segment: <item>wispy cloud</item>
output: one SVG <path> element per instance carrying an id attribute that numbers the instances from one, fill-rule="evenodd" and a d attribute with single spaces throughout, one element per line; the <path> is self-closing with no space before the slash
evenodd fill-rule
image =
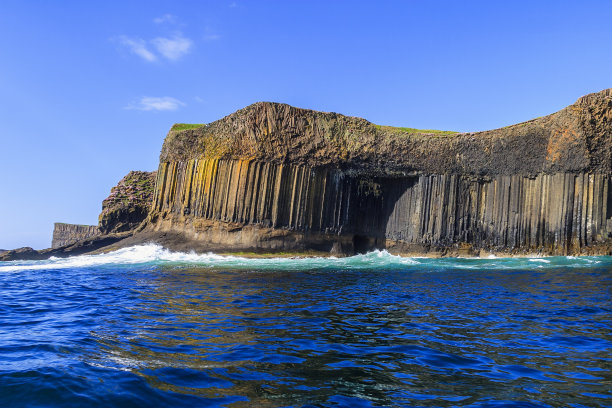
<path id="1" fill-rule="evenodd" d="M 121 36 L 117 37 L 118 42 L 132 53 L 140 57 L 148 62 L 154 62 L 162 58 L 173 61 L 177 60 L 191 51 L 193 44 L 192 40 L 184 36 L 179 32 L 170 37 L 158 37 L 148 41 L 135 37 Z"/>
<path id="2" fill-rule="evenodd" d="M 163 16 L 153 19 L 153 22 L 157 24 L 169 23 L 170 24 L 175 24 L 178 22 L 178 18 L 175 16 L 171 14 L 164 14 Z"/>
<path id="3" fill-rule="evenodd" d="M 231 2 L 229 5 L 230 8 L 236 8 L 238 6 L 236 2 Z"/>
<path id="4" fill-rule="evenodd" d="M 177 99 L 172 97 L 143 97 L 136 102 L 132 103 L 124 108 L 130 110 L 153 111 L 175 111 L 186 104 Z"/>
<path id="5" fill-rule="evenodd" d="M 157 60 L 157 56 L 147 48 L 146 41 L 142 39 L 138 38 L 133 38 L 125 36 L 119 36 L 118 39 L 119 43 L 126 47 L 130 52 L 137 55 L 147 61 L 152 62 Z"/>
<path id="6" fill-rule="evenodd" d="M 127 49 L 133 54 L 138 56 L 148 62 L 153 62 L 165 59 L 173 61 L 177 60 L 191 51 L 194 43 L 190 38 L 184 36 L 178 28 L 182 25 L 177 17 L 171 14 L 165 14 L 161 16 L 153 19 L 154 23 L 160 25 L 166 25 L 160 29 L 168 34 L 151 39 L 145 39 L 138 37 L 123 35 L 114 38 L 121 46 Z M 211 33 L 207 30 L 210 35 L 209 40 L 214 40 L 218 37 L 215 33 Z"/>
<path id="7" fill-rule="evenodd" d="M 152 40 L 151 42 L 156 48 L 159 53 L 166 58 L 170 60 L 176 60 L 189 52 L 193 44 L 191 40 L 185 37 L 180 34 L 176 34 L 174 37 L 170 38 L 159 37 Z"/>

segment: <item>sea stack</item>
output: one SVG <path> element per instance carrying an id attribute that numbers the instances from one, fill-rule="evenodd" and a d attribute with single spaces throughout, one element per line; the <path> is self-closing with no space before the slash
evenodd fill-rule
<path id="1" fill-rule="evenodd" d="M 296 108 L 281 103 L 259 102 L 207 125 L 175 125 L 167 135 L 161 153 L 152 206 L 140 231 L 150 237 L 166 232 L 201 249 L 280 251 L 319 251 L 347 254 L 382 248 L 398 254 L 478 254 L 485 250 L 498 253 L 609 254 L 612 232 L 612 88 L 580 98 L 576 103 L 554 114 L 499 129 L 474 133 L 427 131 L 374 125 L 365 119 Z"/>

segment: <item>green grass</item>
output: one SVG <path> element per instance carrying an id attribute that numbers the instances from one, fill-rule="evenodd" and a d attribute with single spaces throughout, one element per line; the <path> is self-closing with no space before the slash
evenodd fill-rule
<path id="1" fill-rule="evenodd" d="M 448 131 L 429 129 L 420 129 L 404 127 L 395 127 L 391 126 L 375 125 L 378 129 L 385 130 L 398 133 L 421 134 L 449 135 L 454 135 L 460 133 L 455 131 Z"/>
<path id="2" fill-rule="evenodd" d="M 171 130 L 175 131 L 179 131 L 191 129 L 195 129 L 204 126 L 204 124 L 191 124 L 181 123 L 177 123 L 172 126 Z"/>

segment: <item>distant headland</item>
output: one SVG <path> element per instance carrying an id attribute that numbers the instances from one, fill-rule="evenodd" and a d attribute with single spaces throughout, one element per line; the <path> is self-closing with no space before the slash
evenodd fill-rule
<path id="1" fill-rule="evenodd" d="M 130 172 L 105 199 L 97 227 L 56 223 L 51 248 L 39 251 L 28 248 L 0 252 L 0 260 L 35 259 L 107 251 L 144 242 L 157 242 L 171 249 L 196 251 L 350 255 L 380 248 L 399 255 L 459 256 L 540 254 L 547 255 L 612 254 L 612 88 L 579 98 L 577 102 L 551 115 L 495 130 L 468 133 L 379 126 L 360 118 L 296 108 L 285 104 L 258 102 L 210 124 L 174 124 L 164 141 L 157 172 Z"/>

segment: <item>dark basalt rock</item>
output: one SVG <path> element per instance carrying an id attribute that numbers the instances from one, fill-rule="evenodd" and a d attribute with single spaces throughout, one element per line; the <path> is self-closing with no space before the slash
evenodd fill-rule
<path id="1" fill-rule="evenodd" d="M 49 257 L 42 255 L 39 252 L 30 247 L 23 247 L 12 250 L 4 251 L 0 253 L 0 261 L 24 260 L 32 260 L 45 259 Z"/>
<path id="2" fill-rule="evenodd" d="M 170 231 L 184 234 L 185 238 L 224 247 L 279 250 L 313 249 L 349 253 L 384 247 L 395 253 L 426 252 L 448 253 L 489 251 L 517 253 L 540 252 L 553 254 L 608 253 L 612 228 L 612 89 L 580 98 L 575 104 L 551 115 L 504 128 L 476 133 L 452 133 L 376 126 L 363 119 L 312 111 L 274 103 L 257 103 L 210 124 L 190 129 L 171 128 L 162 148 L 153 205 L 145 228 L 151 231 Z"/>
<path id="3" fill-rule="evenodd" d="M 301 164 L 313 167 L 333 167 L 381 175 L 400 175 L 409 173 L 430 174 L 456 174 L 477 176 L 514 175 L 535 175 L 540 173 L 577 172 L 609 173 L 612 168 L 610 161 L 612 149 L 612 88 L 579 99 L 576 103 L 556 113 L 504 128 L 475 133 L 433 132 L 374 125 L 364 119 L 297 108 L 283 104 L 262 102 L 251 105 L 215 122 L 193 129 L 171 130 L 165 140 L 159 162 L 182 162 L 192 159 L 247 159 L 265 162 Z"/>
<path id="4" fill-rule="evenodd" d="M 52 250 L 35 251 L 26 249 L 0 254 L 0 260 L 77 254 L 146 242 L 157 242 L 178 250 L 254 251 L 259 252 L 289 251 L 346 254 L 384 248 L 395 254 L 476 255 L 484 251 L 507 254 L 612 254 L 612 88 L 580 98 L 576 103 L 550 115 L 500 129 L 473 133 L 429 131 L 375 125 L 364 119 L 297 108 L 282 104 L 261 101 L 207 125 L 174 125 L 164 141 L 157 173 L 133 172 L 121 180 L 104 202 L 99 221 L 101 235 Z"/>
<path id="5" fill-rule="evenodd" d="M 46 259 L 52 256 L 61 257 L 83 254 L 98 250 L 113 244 L 131 235 L 147 216 L 150 208 L 156 172 L 132 171 L 121 180 L 118 185 L 112 188 L 109 197 L 103 201 L 103 208 L 99 218 L 99 226 L 94 226 L 59 223 L 55 223 L 51 248 L 40 250 L 35 250 L 28 247 L 4 252 L 0 251 L 0 261 L 17 260 L 31 260 Z"/>
<path id="6" fill-rule="evenodd" d="M 130 231 L 137 227 L 146 218 L 149 211 L 155 186 L 155 180 L 156 172 L 131 171 L 116 186 L 111 189 L 111 194 L 102 202 L 102 211 L 99 217 L 99 229 L 102 234 L 105 234 Z"/>
<path id="7" fill-rule="evenodd" d="M 47 259 L 51 257 L 63 257 L 86 254 L 106 248 L 131 236 L 132 232 L 113 234 L 103 235 L 98 235 L 67 245 L 56 248 L 49 248 L 41 250 L 35 250 L 29 247 L 21 248 L 0 253 L 0 261 L 25 260 L 38 260 Z"/>

